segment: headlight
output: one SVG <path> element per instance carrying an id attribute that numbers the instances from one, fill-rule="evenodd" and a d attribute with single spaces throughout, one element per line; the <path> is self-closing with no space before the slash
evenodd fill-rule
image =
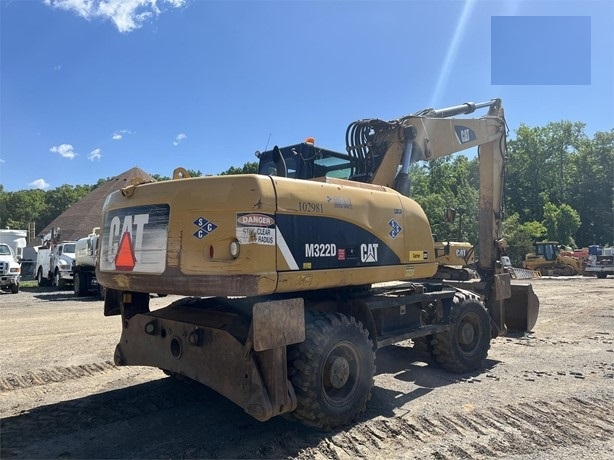
<path id="1" fill-rule="evenodd" d="M 237 259 L 240 253 L 240 244 L 237 240 L 233 240 L 230 245 L 230 252 L 233 258 Z"/>
<path id="2" fill-rule="evenodd" d="M 20 267 L 12 267 L 14 268 L 10 268 L 10 273 L 20 273 Z"/>

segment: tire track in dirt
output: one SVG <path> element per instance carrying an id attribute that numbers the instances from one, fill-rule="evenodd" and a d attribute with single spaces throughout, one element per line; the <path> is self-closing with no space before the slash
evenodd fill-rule
<path id="1" fill-rule="evenodd" d="M 94 375 L 112 370 L 117 370 L 117 367 L 110 361 L 86 364 L 76 366 L 62 367 L 35 370 L 22 375 L 10 374 L 4 376 L 0 376 L 0 393 L 3 392 L 34 387 L 54 383 L 77 379 Z"/>
<path id="2" fill-rule="evenodd" d="M 317 433 L 289 436 L 283 431 L 300 432 L 299 425 L 288 425 L 258 424 L 252 439 L 243 439 L 257 451 L 257 445 L 266 446 L 282 436 L 286 442 L 275 451 L 276 456 L 304 459 L 367 459 L 402 458 L 431 459 L 436 458 L 440 460 L 498 458 L 508 455 L 533 453 L 563 446 L 584 446 L 590 443 L 610 440 L 614 435 L 614 395 L 609 394 L 603 397 L 573 398 L 551 401 L 538 400 L 526 403 L 440 413 L 431 416 L 410 414 L 387 418 L 379 417 L 367 420 L 332 434 Z M 19 456 L 32 445 L 44 445 L 49 439 L 55 439 L 81 431 L 96 432 L 119 422 L 132 425 L 161 423 L 170 412 L 188 411 L 200 407 L 226 412 L 228 401 L 218 398 L 219 409 L 212 408 L 211 393 L 184 391 L 184 383 L 168 381 L 96 395 L 55 405 L 40 407 L 2 420 L 0 429 L 3 434 L 2 457 Z M 236 455 L 237 451 L 226 451 L 226 444 L 232 445 L 230 429 L 238 420 L 229 419 L 216 428 L 216 438 L 224 447 L 215 453 L 223 459 L 229 453 Z M 175 446 L 174 456 L 181 456 L 182 446 Z M 165 397 L 160 398 L 161 384 Z M 244 417 L 237 411 L 235 416 Z"/>
<path id="3" fill-rule="evenodd" d="M 349 458 L 382 458 L 403 456 L 402 452 L 412 452 L 412 458 L 462 459 L 474 459 L 493 458 L 516 454 L 528 454 L 556 447 L 578 445 L 582 446 L 595 441 L 608 442 L 614 435 L 614 397 L 610 396 L 603 399 L 594 398 L 586 399 L 572 398 L 550 402 L 540 400 L 529 403 L 482 409 L 466 412 L 456 412 L 428 417 L 420 415 L 371 420 L 324 439 L 307 455 L 301 455 L 300 458 L 315 458 L 314 451 L 328 458 L 340 459 Z M 396 439 L 395 444 L 383 443 L 384 439 Z"/>

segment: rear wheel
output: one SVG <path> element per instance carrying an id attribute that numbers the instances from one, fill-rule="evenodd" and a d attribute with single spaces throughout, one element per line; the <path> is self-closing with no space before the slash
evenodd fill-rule
<path id="1" fill-rule="evenodd" d="M 450 318 L 450 330 L 445 332 L 436 334 L 433 339 L 433 351 L 436 361 L 449 371 L 462 373 L 479 369 L 487 356 L 490 345 L 491 334 L 490 325 L 490 318 L 487 311 L 482 302 L 474 299 L 468 299 L 453 305 Z"/>
<path id="2" fill-rule="evenodd" d="M 76 296 L 85 296 L 88 291 L 88 287 L 87 278 L 84 273 L 79 272 L 74 274 L 74 280 L 73 289 Z"/>
<path id="3" fill-rule="evenodd" d="M 576 270 L 570 265 L 564 265 L 564 266 L 561 270 L 561 275 L 564 276 L 572 276 L 576 275 Z"/>
<path id="4" fill-rule="evenodd" d="M 597 272 L 596 274 L 597 278 L 602 279 L 608 278 L 607 277 L 607 272 Z"/>
<path id="5" fill-rule="evenodd" d="M 61 278 L 61 274 L 57 268 L 54 273 L 52 284 L 54 286 L 58 288 L 58 289 L 62 289 L 64 288 L 66 284 L 65 280 Z"/>
<path id="6" fill-rule="evenodd" d="M 366 329 L 355 318 L 339 313 L 306 313 L 306 322 L 305 341 L 288 348 L 289 377 L 297 396 L 297 408 L 291 415 L 307 425 L 325 430 L 329 430 L 353 421 L 365 410 L 367 401 L 370 399 L 375 369 L 375 354 Z"/>
<path id="7" fill-rule="evenodd" d="M 49 282 L 47 278 L 43 276 L 42 268 L 39 268 L 37 272 L 37 280 L 38 286 L 42 287 L 50 285 L 49 284 Z"/>

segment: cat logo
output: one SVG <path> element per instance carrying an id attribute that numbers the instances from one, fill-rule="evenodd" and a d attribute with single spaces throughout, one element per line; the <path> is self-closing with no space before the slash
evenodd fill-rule
<path id="1" fill-rule="evenodd" d="M 377 242 L 372 244 L 361 244 L 360 250 L 361 256 L 361 262 L 366 263 L 373 263 L 378 261 L 378 246 Z"/>

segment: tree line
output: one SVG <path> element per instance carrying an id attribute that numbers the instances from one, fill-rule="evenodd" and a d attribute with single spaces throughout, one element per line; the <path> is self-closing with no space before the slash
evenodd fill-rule
<path id="1" fill-rule="evenodd" d="M 523 124 L 515 131 L 516 137 L 507 143 L 508 158 L 506 171 L 503 231 L 509 246 L 509 254 L 514 264 L 518 264 L 527 252 L 531 252 L 534 240 L 553 240 L 572 247 L 585 247 L 592 244 L 612 244 L 614 239 L 614 130 L 595 133 L 592 138 L 586 135 L 584 123 L 561 121 L 550 123 L 542 127 L 530 127 Z M 429 219 L 434 236 L 440 241 L 467 241 L 477 244 L 478 216 L 478 183 L 479 159 L 459 154 L 432 161 L 413 164 L 410 171 L 412 180 L 411 195 L 424 209 Z M 66 209 L 110 178 L 100 180 L 94 185 L 64 185 L 48 191 L 38 190 L 23 190 L 6 193 L 0 183 L 0 228 L 27 229 L 30 222 L 35 222 L 37 231 L 41 230 Z M 227 169 L 221 175 L 255 173 L 258 165 L 254 162 Z M 457 217 L 452 224 L 443 219 L 444 209 L 454 209 Z M 188 170 L 192 177 L 202 176 L 200 171 Z M 154 174 L 155 180 L 167 180 L 171 178 Z"/>

